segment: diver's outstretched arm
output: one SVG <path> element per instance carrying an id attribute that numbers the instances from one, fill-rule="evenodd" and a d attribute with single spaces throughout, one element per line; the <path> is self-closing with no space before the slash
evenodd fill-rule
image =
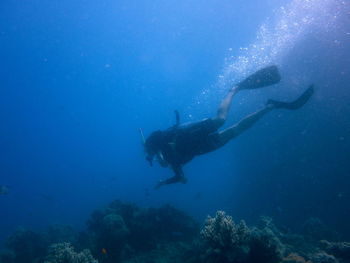
<path id="1" fill-rule="evenodd" d="M 260 118 L 273 109 L 273 107 L 269 105 L 267 105 L 267 106 L 260 110 L 254 113 L 249 115 L 240 121 L 239 123 L 232 126 L 224 130 L 219 133 L 220 144 L 221 146 L 225 144 L 232 139 L 236 137 L 249 128 L 253 126 Z"/>
<path id="2" fill-rule="evenodd" d="M 179 183 L 177 182 L 186 183 L 187 181 L 187 180 L 184 175 L 181 165 L 172 165 L 172 170 L 173 170 L 175 174 L 174 176 L 162 181 L 158 182 L 158 183 L 155 187 L 155 189 L 159 189 L 162 186 L 170 184 Z"/>

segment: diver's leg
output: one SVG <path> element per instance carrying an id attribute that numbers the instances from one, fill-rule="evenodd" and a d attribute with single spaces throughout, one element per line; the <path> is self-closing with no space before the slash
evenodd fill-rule
<path id="1" fill-rule="evenodd" d="M 209 134 L 207 138 L 203 144 L 197 149 L 196 155 L 201 155 L 219 149 L 229 141 L 237 136 L 249 128 L 263 116 L 274 108 L 273 105 L 268 105 L 260 110 L 246 117 L 238 123 L 222 131 Z"/>
<path id="2" fill-rule="evenodd" d="M 229 91 L 222 101 L 219 107 L 216 118 L 219 120 L 219 124 L 223 125 L 227 117 L 233 97 L 238 91 L 246 89 L 253 89 L 260 88 L 268 86 L 275 84 L 279 82 L 281 78 L 277 66 L 273 65 L 259 70 L 252 74 L 242 81 L 237 84 L 232 88 Z"/>
<path id="3" fill-rule="evenodd" d="M 234 87 L 231 89 L 230 89 L 228 93 L 221 102 L 217 112 L 217 114 L 216 118 L 222 120 L 222 124 L 224 123 L 227 117 L 234 95 L 238 92 L 238 88 Z"/>
<path id="4" fill-rule="evenodd" d="M 267 105 L 267 106 L 260 110 L 254 113 L 249 115 L 240 121 L 239 123 L 232 126 L 224 130 L 219 133 L 219 147 L 223 146 L 225 144 L 232 139 L 236 137 L 246 130 L 251 127 L 262 117 L 273 109 L 273 107 L 269 105 Z"/>

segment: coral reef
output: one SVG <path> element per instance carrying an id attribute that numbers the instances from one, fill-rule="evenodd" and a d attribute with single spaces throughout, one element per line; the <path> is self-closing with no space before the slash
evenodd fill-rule
<path id="1" fill-rule="evenodd" d="M 227 216 L 224 211 L 217 211 L 216 216 L 211 218 L 209 215 L 205 222 L 205 226 L 201 232 L 201 235 L 203 239 L 208 245 L 214 249 L 221 249 L 219 250 L 231 249 L 241 245 L 247 241 L 249 234 L 249 230 L 246 225 L 244 221 L 242 221 L 236 225 L 233 220 L 231 216 Z"/>
<path id="2" fill-rule="evenodd" d="M 346 262 L 350 262 L 350 243 L 348 242 L 329 242 L 325 240 L 321 240 L 320 243 L 321 247 L 329 254 L 333 255 L 338 258 Z"/>
<path id="3" fill-rule="evenodd" d="M 5 243 L 7 250 L 2 251 L 0 254 L 0 263 L 12 263 L 35 262 L 39 261 L 39 259 L 44 258 L 47 252 L 49 246 L 54 243 L 65 242 L 75 242 L 76 238 L 76 233 L 71 226 L 53 225 L 49 226 L 47 230 L 43 232 L 35 232 L 21 228 L 17 229 L 7 240 Z"/>
<path id="4" fill-rule="evenodd" d="M 46 243 L 50 244 L 66 242 L 75 244 L 76 243 L 77 235 L 75 231 L 72 227 L 73 226 L 56 224 L 48 227 L 46 231 L 43 234 L 44 238 L 46 239 Z"/>
<path id="5" fill-rule="evenodd" d="M 313 263 L 309 261 L 305 261 L 305 259 L 299 255 L 295 253 L 292 253 L 287 256 L 288 257 L 283 258 L 282 263 Z"/>
<path id="6" fill-rule="evenodd" d="M 14 256 L 11 262 L 15 263 L 32 262 L 46 254 L 47 244 L 44 236 L 38 233 L 20 228 L 13 234 L 9 237 L 5 244 L 7 248 L 11 251 Z M 7 260 L 11 260 L 7 256 Z M 6 263 L 5 259 L 2 260 Z"/>
<path id="7" fill-rule="evenodd" d="M 85 249 L 79 253 L 75 252 L 74 248 L 73 247 L 70 243 L 58 243 L 50 246 L 48 254 L 44 263 L 98 263 L 98 261 L 93 258 L 89 250 Z"/>
<path id="8" fill-rule="evenodd" d="M 122 251 L 125 245 L 126 239 L 129 234 L 129 230 L 126 225 L 123 219 L 119 214 L 110 213 L 102 216 L 99 220 L 99 224 L 95 223 L 95 228 L 90 228 L 91 232 L 89 234 L 92 241 L 91 249 L 97 254 L 103 250 L 108 252 L 109 257 L 119 262 L 121 255 Z M 104 256 L 103 254 L 100 256 Z"/>
<path id="9" fill-rule="evenodd" d="M 188 263 L 324 263 L 350 263 L 350 243 L 342 242 L 320 241 L 319 238 L 325 236 L 334 237 L 331 231 L 317 219 L 309 220 L 303 227 L 303 232 L 299 234 L 292 233 L 286 228 L 281 229 L 275 226 L 271 218 L 262 216 L 256 227 L 252 226 L 248 227 L 244 221 L 237 223 L 223 211 L 217 211 L 214 217 L 208 216 L 200 230 L 197 222 L 187 215 L 171 206 L 167 205 L 157 208 L 141 208 L 133 204 L 114 201 L 104 208 L 93 212 L 87 222 L 87 228 L 83 231 L 77 232 L 70 226 L 55 225 L 42 232 L 36 232 L 20 229 L 8 238 L 5 247 L 0 253 L 0 263 L 131 263 L 175 263 L 179 262 Z M 319 229 L 323 233 L 316 233 Z"/>
<path id="10" fill-rule="evenodd" d="M 302 226 L 302 234 L 306 237 L 316 240 L 334 240 L 339 239 L 339 235 L 336 232 L 332 231 L 328 228 L 326 226 L 319 218 L 315 217 L 312 217 L 305 221 L 305 222 Z"/>
<path id="11" fill-rule="evenodd" d="M 0 263 L 14 263 L 15 261 L 16 256 L 14 252 L 10 250 L 4 249 L 2 250 L 0 250 Z"/>
<path id="12" fill-rule="evenodd" d="M 249 230 L 246 225 L 244 221 L 242 221 L 238 224 L 235 224 L 231 216 L 226 215 L 224 211 L 217 211 L 216 216 L 211 218 L 209 215 L 205 222 L 204 228 L 202 230 L 200 234 L 206 248 L 205 256 L 207 262 L 243 262 L 248 255 L 248 249 L 247 244 L 249 237 Z"/>
<path id="13" fill-rule="evenodd" d="M 86 244 L 98 257 L 101 262 L 120 262 L 134 255 L 151 250 L 157 249 L 160 243 L 164 242 L 192 240 L 194 236 L 198 234 L 199 230 L 198 224 L 190 217 L 184 213 L 168 205 L 157 208 L 142 209 L 132 204 L 123 203 L 118 201 L 113 201 L 107 208 L 93 212 L 91 217 L 86 224 L 88 226 L 85 239 L 90 240 L 90 244 Z M 108 256 L 103 255 L 99 252 L 103 249 L 107 250 Z"/>
<path id="14" fill-rule="evenodd" d="M 278 263 L 282 258 L 283 251 L 284 247 L 274 232 L 270 228 L 269 224 L 262 225 L 261 228 L 255 228 L 249 229 L 243 220 L 239 224 L 235 224 L 232 217 L 228 216 L 222 211 L 218 211 L 215 217 L 208 217 L 201 232 L 201 236 L 205 249 L 206 249 L 204 258 L 206 262 L 224 262 L 247 263 L 261 262 Z"/>
<path id="15" fill-rule="evenodd" d="M 279 239 L 271 229 L 267 227 L 261 229 L 253 229 L 251 232 L 250 241 L 249 248 L 250 246 L 249 257 L 249 262 L 254 263 L 262 262 L 277 263 L 281 261 L 284 250 L 284 246 Z"/>
<path id="16" fill-rule="evenodd" d="M 339 261 L 332 255 L 330 255 L 324 252 L 320 252 L 312 256 L 312 262 L 315 263 L 339 263 Z"/>
<path id="17" fill-rule="evenodd" d="M 172 263 L 185 262 L 189 262 L 187 255 L 185 255 L 184 251 L 189 251 L 191 245 L 187 243 L 179 242 L 167 242 L 163 243 L 159 243 L 157 248 L 149 251 L 146 251 L 134 254 L 133 256 L 124 259 L 123 263 L 143 263 L 147 262 L 152 263 Z"/>

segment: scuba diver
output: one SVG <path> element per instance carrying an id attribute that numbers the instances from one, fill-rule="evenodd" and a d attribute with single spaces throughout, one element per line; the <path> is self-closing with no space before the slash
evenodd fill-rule
<path id="1" fill-rule="evenodd" d="M 225 123 L 233 97 L 239 92 L 243 90 L 260 88 L 272 85 L 278 83 L 281 78 L 277 67 L 273 65 L 264 68 L 256 72 L 234 86 L 229 91 L 222 101 L 215 117 L 206 119 L 196 122 L 180 125 L 179 113 L 175 110 L 176 116 L 176 124 L 173 126 L 163 131 L 159 130 L 152 132 L 145 141 L 141 128 L 140 131 L 143 139 L 146 156 L 146 160 L 152 165 L 154 160 L 158 161 L 162 167 L 170 167 L 175 174 L 173 177 L 161 181 L 154 187 L 157 189 L 165 185 L 176 183 L 186 183 L 187 180 L 183 173 L 182 166 L 190 161 L 196 156 L 208 153 L 218 149 L 223 146 L 232 139 L 236 137 L 249 128 L 267 113 L 274 109 L 286 109 L 293 110 L 301 108 L 309 99 L 313 95 L 314 90 L 312 85 L 302 94 L 295 100 L 291 102 L 285 102 L 269 99 L 263 108 L 247 116 L 237 123 L 221 131 L 217 130 Z"/>

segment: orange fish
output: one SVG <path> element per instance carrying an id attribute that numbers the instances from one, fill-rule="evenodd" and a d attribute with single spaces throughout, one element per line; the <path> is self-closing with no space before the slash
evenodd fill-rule
<path id="1" fill-rule="evenodd" d="M 101 251 L 102 253 L 102 254 L 106 255 L 107 254 L 107 250 L 104 248 L 103 247 Z"/>

